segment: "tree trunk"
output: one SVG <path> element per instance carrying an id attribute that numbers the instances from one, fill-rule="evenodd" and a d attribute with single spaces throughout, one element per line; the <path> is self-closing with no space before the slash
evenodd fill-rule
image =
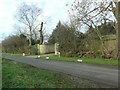
<path id="1" fill-rule="evenodd" d="M 43 31 L 42 30 L 43 26 L 43 22 L 41 22 L 40 34 L 40 45 L 44 44 L 43 43 Z"/>
<path id="2" fill-rule="evenodd" d="M 117 5 L 117 11 L 116 9 L 117 13 L 117 28 L 116 32 L 117 30 L 117 36 L 116 34 L 117 38 L 116 36 L 117 44 L 117 49 L 116 47 L 117 53 L 117 59 L 120 60 L 120 2 L 118 2 Z"/>
<path id="3" fill-rule="evenodd" d="M 31 28 L 30 26 L 30 31 L 29 42 L 29 54 L 31 54 L 31 50 L 32 42 L 32 33 Z"/>
<path id="4" fill-rule="evenodd" d="M 98 27 L 98 26 L 95 25 L 93 21 L 92 22 L 93 26 L 94 24 L 95 29 L 94 30 L 97 34 L 98 38 L 99 37 L 101 44 L 101 53 L 102 55 L 100 56 L 104 57 L 105 56 L 105 52 L 103 51 L 107 51 L 107 49 L 104 44 L 104 40 L 103 39 L 100 31 Z"/>

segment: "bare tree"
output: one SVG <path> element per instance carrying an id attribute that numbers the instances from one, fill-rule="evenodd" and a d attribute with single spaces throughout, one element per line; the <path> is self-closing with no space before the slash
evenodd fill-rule
<path id="1" fill-rule="evenodd" d="M 116 34 L 116 56 L 119 61 L 120 59 L 120 1 L 118 0 L 114 0 L 112 1 L 111 2 L 111 11 L 109 8 L 109 12 L 110 10 L 114 15 L 116 19 L 116 23 L 111 24 L 115 27 L 117 33 Z"/>
<path id="2" fill-rule="evenodd" d="M 111 17 L 109 16 L 111 11 L 108 9 L 111 9 L 111 7 L 110 7 L 112 3 L 113 2 L 102 2 L 92 1 L 88 0 L 84 1 L 75 0 L 73 4 L 72 3 L 72 8 L 69 12 L 73 18 L 75 24 L 79 27 L 81 24 L 81 26 L 83 25 L 87 25 L 90 29 L 91 25 L 94 29 L 94 30 L 99 38 L 101 42 L 102 50 L 101 49 L 102 55 L 103 57 L 104 55 L 104 50 L 108 51 L 107 50 L 105 46 L 104 47 L 104 42 L 102 36 L 98 27 L 100 25 L 103 23 L 110 21 L 109 18 Z"/>
<path id="3" fill-rule="evenodd" d="M 3 49 L 4 52 L 11 53 L 20 53 L 24 52 L 27 53 L 28 52 L 27 47 L 28 44 L 26 36 L 23 34 L 19 34 L 21 35 L 13 35 L 8 37 L 2 41 Z"/>
<path id="4" fill-rule="evenodd" d="M 34 32 L 37 28 L 38 30 L 38 28 L 40 24 L 38 23 L 41 22 L 37 20 L 39 20 L 39 16 L 41 15 L 41 9 L 40 9 L 36 6 L 35 5 L 31 5 L 23 4 L 19 9 L 19 10 L 17 14 L 18 17 L 17 17 L 19 21 L 20 22 L 24 25 L 28 32 L 29 46 L 29 52 L 30 54 L 30 50 L 32 43 L 33 32 L 35 34 Z M 35 36 L 36 38 L 36 35 Z"/>

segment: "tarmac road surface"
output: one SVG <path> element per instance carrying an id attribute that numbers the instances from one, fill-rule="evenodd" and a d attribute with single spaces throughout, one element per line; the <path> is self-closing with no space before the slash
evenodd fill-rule
<path id="1" fill-rule="evenodd" d="M 54 71 L 61 72 L 65 74 L 67 74 L 78 77 L 87 79 L 91 80 L 104 84 L 109 85 L 114 87 L 118 87 L 118 70 L 117 68 L 107 67 L 100 66 L 88 64 L 81 63 L 75 62 L 67 62 L 61 61 L 45 60 L 37 59 L 34 57 L 13 56 L 5 56 L 3 55 L 2 57 L 7 59 L 16 61 L 32 65 L 33 66 L 40 68 Z"/>

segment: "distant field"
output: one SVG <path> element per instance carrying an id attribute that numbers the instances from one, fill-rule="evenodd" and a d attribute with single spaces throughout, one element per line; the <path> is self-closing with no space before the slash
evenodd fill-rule
<path id="1" fill-rule="evenodd" d="M 92 64 L 101 65 L 114 66 L 118 66 L 118 60 L 111 59 L 97 58 L 85 58 L 71 57 L 67 57 L 59 56 L 61 57 L 57 56 L 49 56 L 49 60 L 53 60 L 66 61 L 75 62 L 79 62 L 76 60 L 80 59 L 84 62 L 81 63 L 87 63 Z M 44 59 L 46 59 L 46 57 L 41 57 Z"/>

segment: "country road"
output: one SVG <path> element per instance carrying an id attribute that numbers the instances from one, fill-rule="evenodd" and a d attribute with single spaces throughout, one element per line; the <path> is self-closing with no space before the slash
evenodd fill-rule
<path id="1" fill-rule="evenodd" d="M 118 69 L 116 68 L 105 67 L 94 65 L 81 63 L 73 62 L 56 61 L 45 60 L 41 60 L 34 58 L 36 57 L 31 57 L 15 56 L 5 56 L 3 55 L 2 57 L 7 59 L 16 61 L 32 65 L 33 66 L 44 69 L 46 69 L 59 72 L 67 74 L 78 77 L 87 79 L 95 81 L 100 83 L 109 85 L 114 87 L 118 87 Z"/>

